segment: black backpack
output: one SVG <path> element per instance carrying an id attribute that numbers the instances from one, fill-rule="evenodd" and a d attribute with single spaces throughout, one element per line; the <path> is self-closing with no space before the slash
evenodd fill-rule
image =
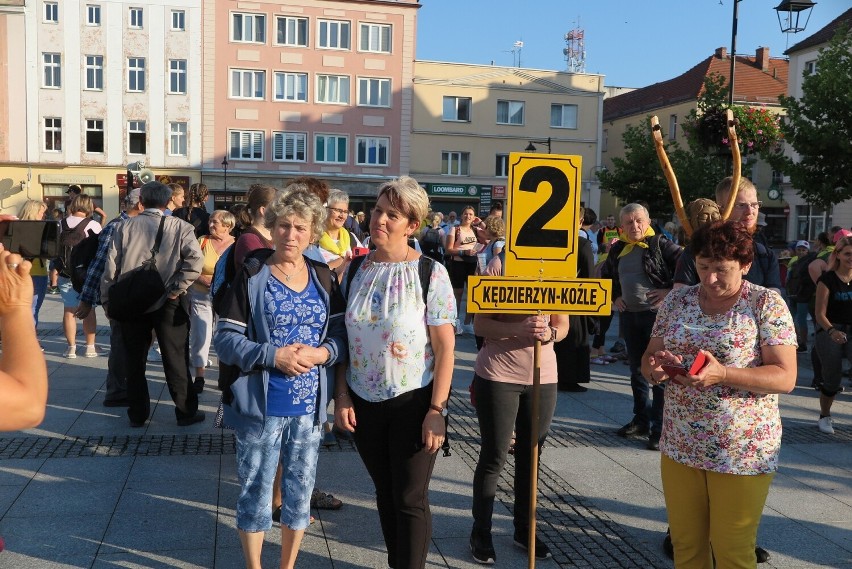
<path id="1" fill-rule="evenodd" d="M 444 263 L 445 254 L 440 232 L 437 228 L 429 227 L 422 233 L 420 240 L 421 252 L 439 263 Z"/>
<path id="2" fill-rule="evenodd" d="M 68 224 L 67 218 L 63 218 L 60 223 L 61 229 L 59 240 L 60 249 L 59 256 L 56 260 L 56 268 L 63 277 L 71 279 L 75 291 L 81 292 L 88 266 L 94 258 L 97 251 L 99 235 L 92 231 L 87 231 L 87 227 L 94 221 L 90 218 L 82 221 L 72 229 Z"/>
<path id="3" fill-rule="evenodd" d="M 786 287 L 788 296 L 797 302 L 809 302 L 816 292 L 816 283 L 814 283 L 808 271 L 809 264 L 817 258 L 817 252 L 811 252 L 797 260 L 787 275 Z"/>

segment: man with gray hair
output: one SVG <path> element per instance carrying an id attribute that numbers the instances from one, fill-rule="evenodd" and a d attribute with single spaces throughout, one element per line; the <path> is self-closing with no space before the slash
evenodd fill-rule
<path id="1" fill-rule="evenodd" d="M 648 435 L 648 449 L 659 450 L 664 394 L 662 386 L 651 386 L 641 373 L 641 360 L 650 340 L 650 335 L 655 321 L 657 308 L 673 286 L 672 278 L 682 249 L 664 236 L 655 234 L 647 210 L 641 204 L 631 203 L 622 208 L 620 213 L 621 231 L 618 242 L 612 245 L 602 271 L 602 277 L 612 279 L 613 310 L 620 311 L 631 374 L 631 386 L 633 394 L 633 419 L 616 432 L 621 437 L 636 437 Z M 652 395 L 649 399 L 649 389 Z"/>
<path id="2" fill-rule="evenodd" d="M 189 309 L 186 294 L 188 288 L 200 275 L 203 264 L 203 255 L 191 224 L 172 216 L 163 217 L 173 191 L 161 182 L 149 182 L 141 187 L 140 198 L 145 211 L 121 223 L 116 227 L 108 254 L 101 286 L 101 301 L 109 317 L 109 294 L 111 286 L 126 274 L 139 267 L 150 258 L 161 223 L 163 230 L 161 242 L 155 257 L 156 266 L 165 288 L 165 293 L 142 317 L 120 323 L 126 357 L 128 413 L 131 427 L 143 427 L 150 416 L 150 399 L 145 375 L 147 350 L 151 342 L 151 333 L 155 331 L 160 344 L 166 381 L 173 401 L 178 426 L 187 426 L 204 421 L 204 414 L 198 411 L 198 398 L 191 384 L 188 368 Z"/>
<path id="3" fill-rule="evenodd" d="M 97 253 L 88 268 L 85 282 L 82 289 L 80 301 L 74 315 L 81 320 L 87 316 L 94 306 L 100 303 L 100 287 L 113 234 L 119 223 L 136 216 L 144 210 L 140 200 L 140 188 L 134 188 L 125 197 L 125 210 L 103 228 L 99 236 Z M 110 349 L 106 382 L 106 392 L 103 404 L 106 407 L 120 407 L 127 406 L 126 368 L 126 356 L 123 345 L 120 326 L 117 321 L 110 319 Z"/>

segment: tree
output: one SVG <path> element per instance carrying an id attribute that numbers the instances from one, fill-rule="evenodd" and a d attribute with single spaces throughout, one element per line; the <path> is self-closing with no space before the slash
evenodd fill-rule
<path id="1" fill-rule="evenodd" d="M 770 160 L 774 168 L 790 176 L 791 183 L 801 197 L 810 203 L 828 208 L 832 205 L 852 198 L 852 88 L 852 32 L 843 25 L 816 59 L 816 72 L 805 72 L 801 99 L 784 96 L 780 100 L 787 109 L 787 116 L 782 120 L 781 129 L 787 142 L 799 156 L 794 159 L 778 150 Z"/>

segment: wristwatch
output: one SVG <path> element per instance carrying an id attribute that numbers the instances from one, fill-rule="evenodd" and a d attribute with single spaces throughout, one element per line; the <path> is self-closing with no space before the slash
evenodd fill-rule
<path id="1" fill-rule="evenodd" d="M 447 417 L 448 415 L 448 409 L 434 404 L 430 404 L 430 409 L 440 412 L 438 413 L 443 417 Z"/>

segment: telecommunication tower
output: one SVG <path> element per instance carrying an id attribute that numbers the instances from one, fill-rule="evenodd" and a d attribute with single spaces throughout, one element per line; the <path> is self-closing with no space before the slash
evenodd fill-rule
<path id="1" fill-rule="evenodd" d="M 585 60 L 586 56 L 584 36 L 584 30 L 578 26 L 565 34 L 564 39 L 567 46 L 563 50 L 563 54 L 567 63 L 567 71 L 573 73 L 586 73 Z"/>

